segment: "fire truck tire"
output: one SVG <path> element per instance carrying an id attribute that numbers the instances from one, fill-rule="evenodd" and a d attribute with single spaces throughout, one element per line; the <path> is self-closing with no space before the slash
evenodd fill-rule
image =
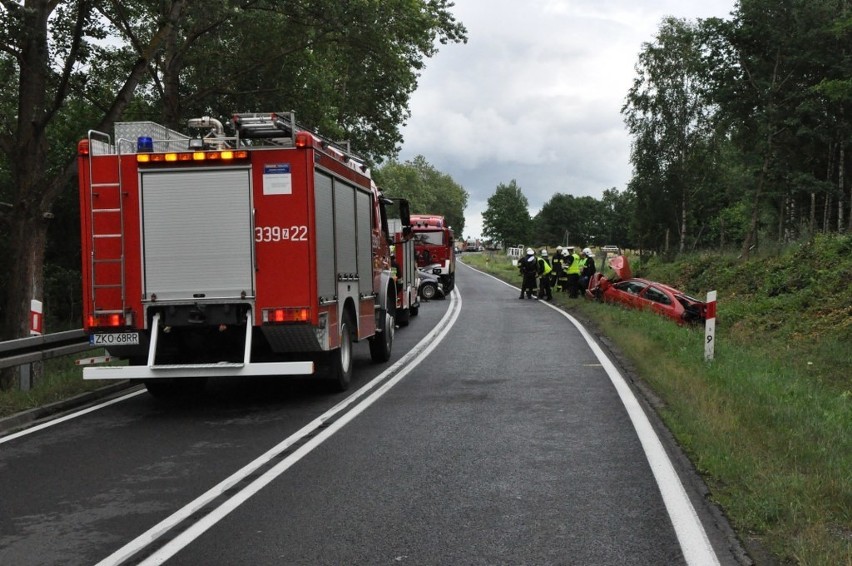
<path id="1" fill-rule="evenodd" d="M 349 388 L 353 372 L 353 366 L 352 349 L 354 325 L 351 314 L 348 310 L 344 313 L 340 328 L 340 348 L 329 352 L 329 368 L 328 377 L 331 388 L 335 391 L 345 391 Z"/>
<path id="2" fill-rule="evenodd" d="M 419 306 L 414 306 L 410 307 L 410 316 L 417 316 L 419 313 Z"/>
<path id="3" fill-rule="evenodd" d="M 454 288 L 454 273 L 449 275 L 446 278 L 446 283 L 444 286 L 446 293 L 449 294 Z"/>
<path id="4" fill-rule="evenodd" d="M 206 378 L 185 378 L 183 379 L 158 379 L 146 380 L 144 383 L 149 394 L 158 399 L 172 399 L 188 397 L 203 392 L 206 384 Z"/>
<path id="5" fill-rule="evenodd" d="M 385 320 L 383 332 L 378 333 L 369 339 L 370 351 L 372 362 L 381 363 L 386 362 L 390 359 L 393 341 L 395 325 L 395 318 L 394 313 L 385 311 Z"/>

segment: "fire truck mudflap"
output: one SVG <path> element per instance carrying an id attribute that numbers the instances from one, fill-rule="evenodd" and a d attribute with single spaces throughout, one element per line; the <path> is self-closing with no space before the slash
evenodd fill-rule
<path id="1" fill-rule="evenodd" d="M 106 347 L 111 357 L 127 358 L 130 365 L 85 367 L 84 379 L 142 379 L 153 394 L 164 393 L 187 378 L 324 374 L 338 390 L 347 388 L 352 374 L 352 342 L 368 338 L 373 361 L 387 361 L 392 347 L 396 299 L 383 199 L 363 162 L 340 147 L 305 130 L 298 130 L 291 113 L 239 114 L 234 117 L 235 137 L 226 137 L 220 123 L 210 118 L 191 120 L 189 126 L 210 130 L 196 140 L 149 122 L 117 124 L 115 145 L 108 135 L 94 132 L 78 144 L 83 258 L 84 324 L 93 345 Z"/>

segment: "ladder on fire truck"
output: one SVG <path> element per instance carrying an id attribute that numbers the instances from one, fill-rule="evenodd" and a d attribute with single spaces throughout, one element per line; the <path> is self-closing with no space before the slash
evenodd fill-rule
<path id="1" fill-rule="evenodd" d="M 298 130 L 309 132 L 321 141 L 326 148 L 333 147 L 349 160 L 354 160 L 358 165 L 365 164 L 364 159 L 352 152 L 348 141 L 333 141 L 296 123 L 294 111 L 288 112 L 246 113 L 238 113 L 233 115 L 232 122 L 237 133 L 238 139 L 265 139 L 275 144 L 291 146 L 295 144 L 295 135 Z"/>
<path id="2" fill-rule="evenodd" d="M 268 112 L 266 113 L 238 113 L 233 115 L 232 122 L 239 138 L 248 139 L 266 139 L 280 144 L 285 143 L 293 144 L 296 130 L 295 116 L 293 112 Z"/>
<path id="3" fill-rule="evenodd" d="M 115 159 L 107 162 L 116 164 L 105 167 L 93 165 L 94 159 L 88 159 L 91 238 L 89 273 L 91 284 L 92 311 L 95 317 L 125 315 L 127 310 L 125 270 L 125 232 L 123 202 L 121 184 L 121 154 Z M 90 155 L 101 154 L 117 153 L 109 135 L 92 129 L 88 134 Z M 116 294 L 120 294 L 120 309 L 114 308 L 117 304 Z M 104 308 L 106 304 L 113 308 Z"/>

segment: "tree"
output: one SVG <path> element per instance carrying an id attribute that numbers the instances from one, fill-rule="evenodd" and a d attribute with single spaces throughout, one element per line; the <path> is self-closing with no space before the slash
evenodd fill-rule
<path id="1" fill-rule="evenodd" d="M 579 197 L 557 193 L 544 205 L 533 221 L 535 238 L 545 244 L 567 244 L 576 243 L 584 245 L 590 245 L 594 242 L 599 240 L 599 236 L 602 231 L 601 223 L 603 210 L 600 202 L 589 196 Z"/>
<path id="2" fill-rule="evenodd" d="M 668 227 L 673 227 L 678 235 L 680 253 L 685 249 L 693 200 L 706 189 L 705 168 L 697 166 L 706 152 L 713 150 L 712 107 L 708 102 L 698 26 L 679 19 L 668 18 L 662 23 L 655 42 L 644 44 L 637 67 L 638 76 L 630 90 L 622 111 L 630 131 L 635 137 L 631 159 L 637 175 L 651 175 L 632 184 L 641 200 L 658 207 L 665 202 L 667 216 L 655 221 L 668 237 Z M 651 158 L 655 163 L 651 168 L 641 162 Z"/>
<path id="3" fill-rule="evenodd" d="M 0 143 L 4 166 L 8 168 L 8 184 L 3 188 L 9 201 L 2 214 L 2 230 L 7 236 L 9 274 L 8 278 L 0 340 L 27 335 L 30 298 L 42 299 L 44 283 L 43 267 L 48 228 L 55 199 L 74 176 L 76 164 L 72 144 L 59 162 L 51 161 L 51 134 L 62 125 L 67 102 L 72 109 L 75 93 L 85 94 L 87 86 L 85 68 L 98 50 L 92 41 L 103 37 L 103 28 L 93 12 L 94 2 L 85 0 L 64 4 L 49 0 L 30 0 L 24 5 L 9 1 L 2 4 L 4 15 L 0 36 L 3 69 L 11 72 L 5 75 L 0 92 L 0 105 L 11 112 L 5 113 Z M 168 12 L 125 74 L 125 80 L 104 107 L 97 127 L 105 129 L 113 123 L 129 102 L 135 89 L 146 72 L 152 56 L 180 15 L 184 4 L 183 0 L 170 2 Z M 0 387 L 10 388 L 12 375 L 5 371 Z"/>
<path id="4" fill-rule="evenodd" d="M 487 201 L 488 206 L 483 215 L 483 236 L 497 242 L 501 242 L 504 246 L 527 242 L 531 234 L 531 220 L 528 208 L 528 201 L 521 189 L 513 178 L 508 185 L 501 183 L 497 187 L 494 193 Z"/>
<path id="5" fill-rule="evenodd" d="M 844 24 L 848 0 L 823 0 L 811 2 L 756 0 L 741 0 L 732 22 L 715 22 L 717 41 L 711 43 L 713 62 L 714 100 L 730 129 L 731 138 L 742 155 L 741 162 L 752 172 L 754 180 L 746 187 L 749 224 L 742 246 L 742 256 L 747 258 L 763 225 L 762 218 L 773 215 L 779 241 L 794 234 L 802 222 L 802 211 L 815 217 L 817 193 L 824 193 L 826 216 L 832 199 L 836 199 L 838 224 L 846 207 L 843 203 L 843 184 L 849 165 L 844 158 L 845 141 L 850 136 L 849 123 L 844 117 L 851 110 L 849 100 L 834 99 L 819 86 L 848 78 L 848 61 L 837 55 L 849 45 L 850 27 Z M 836 184 L 836 190 L 828 189 L 826 183 Z"/>
<path id="6" fill-rule="evenodd" d="M 621 248 L 633 248 L 635 244 L 631 234 L 631 221 L 635 214 L 635 196 L 629 189 L 621 192 L 614 188 L 604 190 L 601 202 L 600 231 L 596 236 L 596 242 L 605 245 L 616 245 Z"/>
<path id="7" fill-rule="evenodd" d="M 413 160 L 402 163 L 392 159 L 374 172 L 375 180 L 387 196 L 405 198 L 409 201 L 412 214 L 430 214 L 444 216 L 448 224 L 458 236 L 464 231 L 464 212 L 469 196 L 466 190 L 449 176 L 436 170 L 422 155 L 418 155 Z"/>

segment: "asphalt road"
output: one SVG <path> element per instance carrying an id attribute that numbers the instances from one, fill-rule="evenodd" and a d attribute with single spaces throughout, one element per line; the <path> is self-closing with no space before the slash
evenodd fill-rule
<path id="1" fill-rule="evenodd" d="M 356 345 L 356 378 L 349 394 L 329 395 L 309 380 L 214 380 L 205 394 L 189 402 L 160 403 L 142 392 L 45 428 L 0 438 L 0 564 L 445 564 L 739 564 L 747 562 L 720 514 L 705 501 L 703 487 L 627 378 L 563 312 L 540 302 L 517 299 L 518 289 L 459 265 L 456 290 L 450 299 L 425 303 L 408 328 L 398 329 L 391 363 L 371 365 L 366 343 Z"/>

